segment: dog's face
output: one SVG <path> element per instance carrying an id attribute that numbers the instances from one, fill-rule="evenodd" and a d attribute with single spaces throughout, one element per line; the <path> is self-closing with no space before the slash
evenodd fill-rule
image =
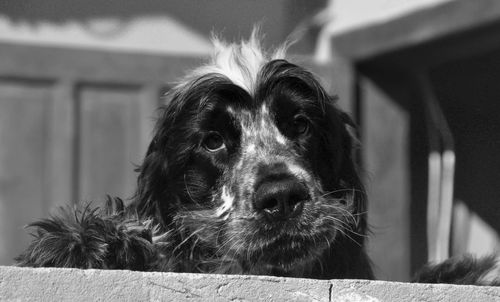
<path id="1" fill-rule="evenodd" d="M 347 116 L 336 108 L 332 100 L 313 76 L 302 68 L 281 59 L 267 59 L 253 41 L 219 49 L 213 64 L 198 70 L 181 85 L 176 88 L 158 123 L 156 133 L 140 171 L 138 197 L 138 208 L 143 215 L 156 217 L 166 230 L 174 231 L 178 239 L 174 252 L 184 259 L 184 271 L 199 271 L 304 276 L 323 261 L 325 254 L 336 255 L 332 250 L 349 246 L 348 242 L 361 246 L 365 229 L 363 192 L 351 158 L 351 138 L 346 130 Z"/>

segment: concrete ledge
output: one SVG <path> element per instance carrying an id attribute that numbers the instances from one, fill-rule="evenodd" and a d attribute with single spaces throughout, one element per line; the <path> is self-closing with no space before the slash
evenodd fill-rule
<path id="1" fill-rule="evenodd" d="M 43 268 L 37 269 L 0 266 L 0 300 L 5 301 L 157 301 L 360 301 L 500 301 L 500 288 L 492 287 L 416 284 L 376 281 L 354 280 L 318 280 L 256 276 L 155 273 L 110 270 L 88 270 Z"/>

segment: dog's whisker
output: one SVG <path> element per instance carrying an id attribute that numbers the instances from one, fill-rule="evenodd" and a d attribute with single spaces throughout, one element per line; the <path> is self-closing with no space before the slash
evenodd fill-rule
<path id="1" fill-rule="evenodd" d="M 196 200 L 193 198 L 187 185 L 186 176 L 186 174 L 184 174 L 183 177 L 184 182 L 185 190 L 188 195 L 188 196 L 192 202 L 193 201 L 196 204 L 198 204 Z"/>
<path id="2" fill-rule="evenodd" d="M 182 245 L 186 243 L 191 238 L 206 229 L 204 227 L 202 228 L 192 232 L 182 241 L 174 248 L 174 252 L 182 247 Z"/>
<path id="3" fill-rule="evenodd" d="M 363 194 L 363 195 L 367 193 L 363 190 L 352 188 L 341 188 L 343 189 L 338 189 L 330 191 L 325 192 L 320 195 L 320 198 L 326 197 L 332 194 L 347 192 L 355 192 Z"/>

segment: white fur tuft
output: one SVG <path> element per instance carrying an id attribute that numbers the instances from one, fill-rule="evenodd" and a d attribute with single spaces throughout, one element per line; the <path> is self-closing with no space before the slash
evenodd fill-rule
<path id="1" fill-rule="evenodd" d="M 222 217 L 226 214 L 232 209 L 234 201 L 234 196 L 231 195 L 228 191 L 225 185 L 222 189 L 221 199 L 224 203 L 218 208 L 217 209 L 216 214 L 218 217 Z"/>
<path id="2" fill-rule="evenodd" d="M 262 49 L 260 36 L 258 27 L 253 29 L 249 40 L 243 40 L 238 43 L 229 43 L 213 35 L 212 39 L 214 50 L 210 63 L 194 70 L 187 78 L 196 78 L 206 74 L 215 73 L 221 74 L 227 77 L 235 84 L 243 88 L 251 94 L 253 94 L 256 82 L 259 72 L 264 64 L 272 60 L 279 59 L 284 59 L 289 43 L 285 43 L 280 47 L 269 53 Z"/>

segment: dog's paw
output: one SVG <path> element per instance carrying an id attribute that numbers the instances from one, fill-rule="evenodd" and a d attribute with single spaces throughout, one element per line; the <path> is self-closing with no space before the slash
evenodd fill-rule
<path id="1" fill-rule="evenodd" d="M 21 255 L 16 258 L 17 264 L 21 266 L 46 267 L 102 268 L 105 266 L 106 256 L 108 252 L 109 246 L 104 233 L 105 223 L 97 214 L 97 209 L 92 210 L 86 208 L 82 210 L 76 210 L 72 213 L 70 209 L 61 209 L 60 215 L 54 216 L 33 223 L 27 226 L 35 230 L 32 234 L 34 238 L 30 245 Z"/>
<path id="2" fill-rule="evenodd" d="M 151 270 L 157 265 L 159 254 L 157 247 L 153 242 L 153 237 L 155 229 L 151 222 L 138 220 L 136 216 L 126 214 L 122 201 L 118 199 L 108 199 L 106 207 L 102 210 L 87 207 L 77 210 L 63 209 L 59 215 L 33 223 L 29 227 L 34 229 L 33 235 L 34 239 L 27 249 L 15 259 L 18 266 L 43 267 L 100 268 L 142 270 Z"/>
<path id="3" fill-rule="evenodd" d="M 436 264 L 428 264 L 418 271 L 413 280 L 413 282 L 424 283 L 445 283 L 450 284 L 473 285 L 500 286 L 500 257 L 496 257 L 492 255 L 479 258 L 469 255 L 464 255 L 451 258 Z"/>

